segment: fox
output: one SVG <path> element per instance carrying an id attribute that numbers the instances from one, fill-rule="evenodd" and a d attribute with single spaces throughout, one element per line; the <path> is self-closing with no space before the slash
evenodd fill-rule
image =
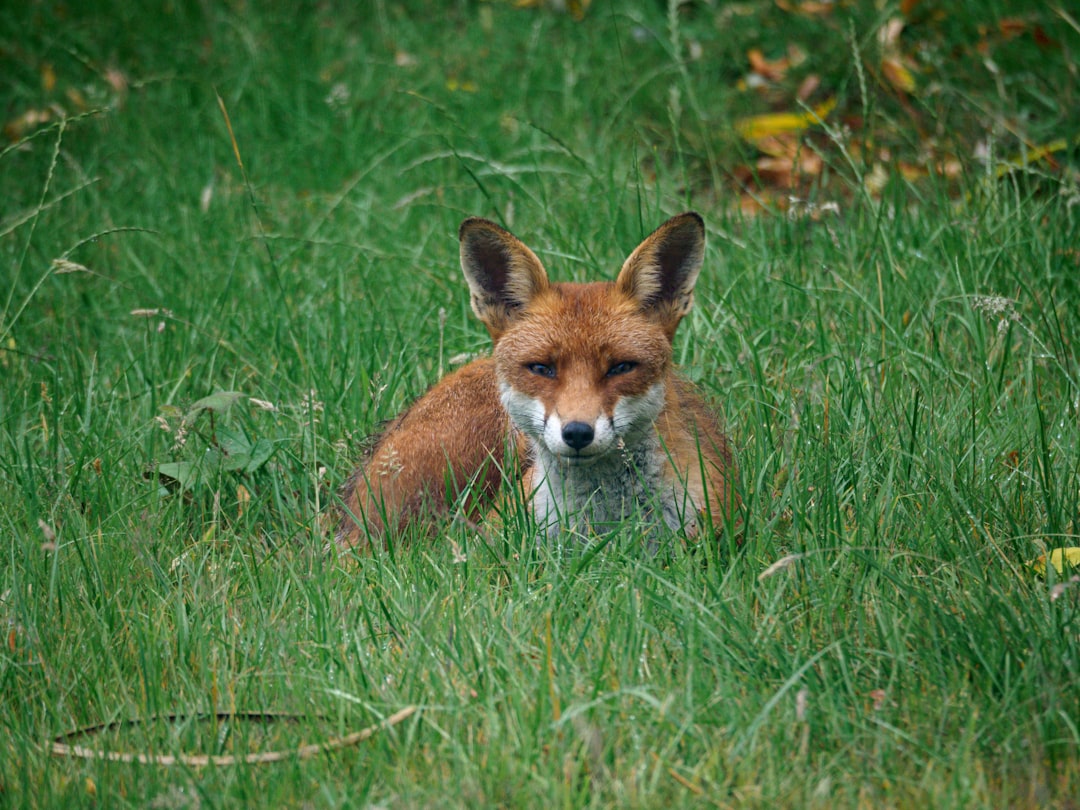
<path id="1" fill-rule="evenodd" d="M 471 216 L 459 228 L 460 260 L 473 312 L 491 335 L 492 353 L 449 374 L 388 424 L 340 493 L 340 520 L 335 540 L 339 548 L 366 548 L 414 525 L 428 526 L 455 507 L 472 520 L 491 510 L 507 487 L 517 487 L 536 526 L 538 541 L 602 533 L 633 519 L 651 539 L 666 529 L 692 538 L 708 528 L 718 535 L 731 521 L 738 502 L 733 484 L 735 466 L 729 441 L 717 414 L 673 363 L 675 329 L 691 309 L 705 250 L 705 224 L 699 213 L 688 211 L 666 220 L 631 252 L 613 281 L 578 283 L 552 282 L 537 255 L 514 235 L 490 220 Z"/>

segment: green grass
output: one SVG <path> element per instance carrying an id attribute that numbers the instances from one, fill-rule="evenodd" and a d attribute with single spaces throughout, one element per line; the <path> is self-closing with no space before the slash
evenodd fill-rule
<path id="1" fill-rule="evenodd" d="M 1080 784 L 1080 585 L 1034 574 L 1027 563 L 1052 547 L 1080 545 L 1080 282 L 1076 158 L 1079 32 L 1066 15 L 1004 3 L 917 7 L 900 43 L 919 55 L 918 92 L 903 99 L 880 80 L 877 32 L 891 16 L 856 4 L 822 17 L 787 14 L 773 5 L 695 3 L 682 10 L 595 0 L 584 19 L 497 3 L 287 4 L 173 4 L 135 13 L 129 3 L 37 3 L 0 11 L 0 70 L 6 122 L 34 109 L 50 120 L 9 129 L 0 168 L 0 805 L 156 807 L 277 806 L 423 806 L 1074 807 Z M 402 538 L 388 552 L 357 558 L 327 552 L 323 514 L 373 430 L 436 380 L 455 355 L 488 347 L 457 267 L 456 225 L 467 215 L 495 217 L 525 239 L 559 278 L 609 278 L 632 247 L 667 215 L 693 206 L 707 218 L 710 242 L 695 309 L 677 335 L 676 358 L 725 413 L 741 463 L 742 542 L 646 554 L 630 526 L 601 547 L 538 548 L 513 526 L 490 543 L 454 524 L 435 539 Z M 811 72 L 840 103 L 835 119 L 806 138 L 827 169 L 796 192 L 820 209 L 739 214 L 740 193 L 783 199 L 738 169 L 755 158 L 733 131 L 736 116 L 796 108 L 792 88 Z M 411 705 L 420 712 L 351 749 L 281 764 L 170 768 L 50 757 L 48 740 L 89 724 L 140 721 L 81 741 L 92 747 L 167 754 L 242 754 L 335 739 Z M 808 57 L 772 95 L 739 89 L 749 47 L 778 59 L 795 42 Z M 972 157 L 977 143 L 1006 158 L 1065 137 L 1055 159 L 1001 175 Z M 897 166 L 921 154 L 960 156 L 962 173 L 906 181 Z M 293 722 L 195 721 L 200 713 L 288 712 Z M 1009 17 L 1027 26 L 1018 38 L 994 34 Z M 866 189 L 876 164 L 888 179 Z"/>

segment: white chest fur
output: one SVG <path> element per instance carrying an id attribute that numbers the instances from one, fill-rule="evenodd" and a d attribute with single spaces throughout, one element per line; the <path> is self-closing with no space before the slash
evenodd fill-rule
<path id="1" fill-rule="evenodd" d="M 651 536 L 664 524 L 671 529 L 683 528 L 692 533 L 697 530 L 697 514 L 701 504 L 692 503 L 685 483 L 676 472 L 654 425 L 665 405 L 665 384 L 659 381 L 641 395 L 622 397 L 610 417 L 600 414 L 593 423 L 595 437 L 582 454 L 574 454 L 562 438 L 562 421 L 557 412 L 549 412 L 544 404 L 503 384 L 500 397 L 515 426 L 528 438 L 533 464 L 530 499 L 537 526 L 551 539 L 564 532 L 586 535 L 607 530 L 625 521 L 634 521 Z"/>
<path id="2" fill-rule="evenodd" d="M 531 504 L 537 526 L 552 539 L 564 532 L 584 535 L 607 530 L 625 521 L 633 521 L 649 535 L 653 535 L 664 525 L 673 530 L 683 528 L 690 532 L 695 532 L 698 507 L 690 501 L 686 488 L 673 473 L 667 454 L 656 434 L 640 442 L 636 447 L 589 462 L 572 461 L 538 449 L 536 453 Z"/>

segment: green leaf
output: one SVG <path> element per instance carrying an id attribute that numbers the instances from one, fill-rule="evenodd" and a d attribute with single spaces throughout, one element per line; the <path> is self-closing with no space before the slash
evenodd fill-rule
<path id="1" fill-rule="evenodd" d="M 156 468 L 157 475 L 164 485 L 171 489 L 177 486 L 183 491 L 188 490 L 198 477 L 198 466 L 196 462 L 188 461 L 161 463 Z"/>
<path id="2" fill-rule="evenodd" d="M 242 430 L 225 426 L 219 426 L 216 432 L 217 443 L 225 457 L 222 464 L 223 469 L 231 471 L 243 470 L 246 474 L 254 472 L 265 464 L 273 454 L 275 445 L 267 439 L 259 439 L 253 443 Z"/>
<path id="3" fill-rule="evenodd" d="M 244 471 L 251 474 L 262 467 L 272 456 L 275 450 L 273 443 L 268 440 L 259 438 L 252 448 L 249 462 Z"/>
<path id="4" fill-rule="evenodd" d="M 218 445 L 224 454 L 230 457 L 250 454 L 252 450 L 252 443 L 242 430 L 225 426 L 218 426 L 215 434 Z"/>
<path id="5" fill-rule="evenodd" d="M 210 410 L 215 412 L 224 413 L 234 404 L 246 396 L 242 392 L 230 391 L 221 391 L 202 398 L 192 404 L 190 411 L 195 412 L 203 410 Z"/>

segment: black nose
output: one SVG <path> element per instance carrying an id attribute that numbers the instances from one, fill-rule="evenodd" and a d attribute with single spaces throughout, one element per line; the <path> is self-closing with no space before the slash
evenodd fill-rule
<path id="1" fill-rule="evenodd" d="M 562 437 L 565 443 L 575 450 L 581 450 L 588 446 L 594 439 L 594 431 L 592 426 L 583 422 L 576 421 L 570 422 L 563 426 L 562 431 Z"/>

